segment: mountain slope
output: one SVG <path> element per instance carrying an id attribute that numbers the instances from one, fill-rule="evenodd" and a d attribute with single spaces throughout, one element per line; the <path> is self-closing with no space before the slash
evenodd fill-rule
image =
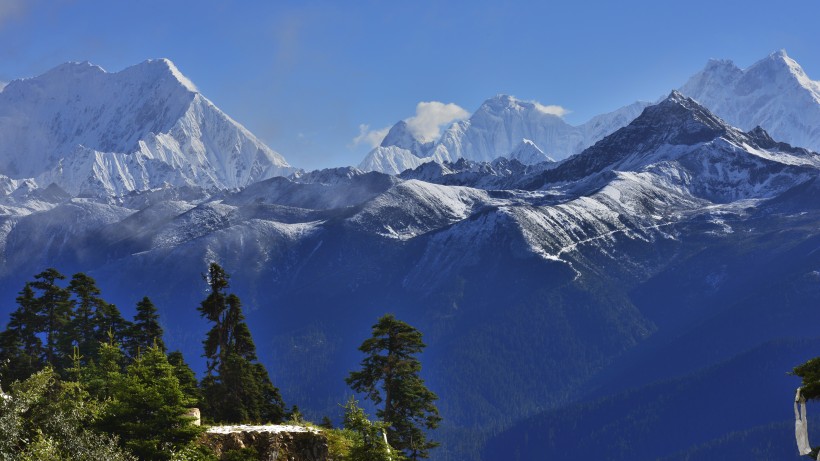
<path id="1" fill-rule="evenodd" d="M 744 198 L 764 198 L 773 196 L 796 184 L 804 182 L 811 178 L 820 164 L 820 155 L 806 150 L 776 143 L 761 129 L 745 133 L 730 126 L 693 100 L 674 91 L 662 103 L 646 108 L 641 115 L 627 126 L 600 141 L 582 153 L 567 160 L 554 168 L 524 180 L 527 187 L 548 187 L 553 183 L 577 183 L 582 180 L 587 181 L 614 171 L 652 172 L 656 175 L 684 188 L 693 195 L 719 203 L 735 201 Z"/>
<path id="2" fill-rule="evenodd" d="M 236 188 L 276 175 L 288 174 L 293 170 L 281 156 L 264 145 L 243 127 L 228 117 L 197 91 L 169 60 L 162 59 L 145 62 L 116 73 L 109 73 L 89 63 L 66 63 L 38 77 L 11 81 L 0 94 L 0 136 L 5 140 L 0 149 L 0 173 L 15 179 L 33 178 L 41 188 L 54 182 L 73 195 L 107 196 L 159 187 L 193 185 L 205 188 Z"/>

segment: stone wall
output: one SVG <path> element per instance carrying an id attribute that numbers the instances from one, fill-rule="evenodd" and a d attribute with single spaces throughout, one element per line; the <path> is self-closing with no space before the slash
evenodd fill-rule
<path id="1" fill-rule="evenodd" d="M 259 461 L 328 461 L 328 447 L 327 438 L 318 430 L 296 426 L 272 426 L 219 426 L 210 428 L 203 436 L 203 443 L 211 448 L 219 457 L 228 451 L 246 448 L 253 448 L 260 454 Z"/>

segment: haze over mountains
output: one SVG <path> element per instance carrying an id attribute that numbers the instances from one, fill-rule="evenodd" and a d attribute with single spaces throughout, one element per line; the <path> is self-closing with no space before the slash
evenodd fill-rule
<path id="1" fill-rule="evenodd" d="M 260 354 L 285 399 L 313 418 L 336 414 L 347 390 L 342 379 L 361 360 L 356 349 L 377 317 L 388 310 L 425 332 L 424 378 L 441 399 L 443 445 L 433 459 L 712 459 L 787 458 L 794 452 L 793 440 L 782 436 L 797 380 L 784 373 L 817 353 L 820 292 L 820 199 L 818 147 L 789 143 L 787 138 L 810 141 L 818 124 L 809 124 L 820 110 L 815 84 L 781 51 L 742 71 L 717 61 L 654 105 L 638 103 L 574 128 L 535 104 L 500 95 L 487 101 L 470 119 L 453 124 L 436 142 L 424 144 L 399 122 L 368 158 L 401 173 L 397 175 L 348 167 L 310 172 L 292 171 L 286 162 L 208 102 L 167 60 L 150 61 L 112 75 L 87 64 L 68 64 L 34 79 L 12 82 L 0 95 L 0 132 L 17 147 L 0 147 L 0 174 L 5 175 L 0 206 L 0 296 L 7 300 L 4 315 L 25 281 L 45 267 L 88 272 L 126 313 L 145 294 L 160 307 L 171 347 L 181 347 L 192 363 L 200 354 L 204 326 L 195 310 L 205 286 L 197 285 L 208 261 L 217 261 L 233 275 L 232 290 L 241 296 Z M 25 131 L 45 133 L 32 140 Z"/>

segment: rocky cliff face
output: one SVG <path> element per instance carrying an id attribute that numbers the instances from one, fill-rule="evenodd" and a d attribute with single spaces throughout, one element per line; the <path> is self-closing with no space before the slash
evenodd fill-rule
<path id="1" fill-rule="evenodd" d="M 217 456 L 222 456 L 229 451 L 251 448 L 258 453 L 260 461 L 328 461 L 328 446 L 327 439 L 320 431 L 298 426 L 280 426 L 276 425 L 260 426 L 243 426 L 220 426 L 209 429 L 203 436 L 203 443 L 215 451 Z"/>

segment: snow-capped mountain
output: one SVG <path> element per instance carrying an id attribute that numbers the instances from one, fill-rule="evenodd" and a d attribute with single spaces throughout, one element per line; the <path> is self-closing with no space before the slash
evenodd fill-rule
<path id="1" fill-rule="evenodd" d="M 609 113 L 600 115 L 579 126 L 570 125 L 548 108 L 535 102 L 520 100 L 508 95 L 499 95 L 484 102 L 469 119 L 456 122 L 447 129 L 435 143 L 422 144 L 409 133 L 401 136 L 387 136 L 380 146 L 372 150 L 360 164 L 359 168 L 365 171 L 379 171 L 395 175 L 407 169 L 413 169 L 426 162 L 454 162 L 461 158 L 482 162 L 488 162 L 502 156 L 508 156 L 518 148 L 523 140 L 528 140 L 529 144 L 548 158 L 563 159 L 581 151 L 603 137 L 633 120 L 648 103 L 638 102 Z M 405 133 L 406 129 L 398 123 L 389 132 Z M 542 160 L 538 156 L 525 159 L 522 163 L 532 164 Z"/>
<path id="2" fill-rule="evenodd" d="M 374 171 L 391 174 L 398 174 L 408 169 L 413 169 L 425 163 L 433 161 L 433 157 L 419 157 L 413 154 L 410 150 L 395 146 L 384 146 L 380 145 L 369 152 L 363 161 L 357 167 L 364 171 Z"/>
<path id="3" fill-rule="evenodd" d="M 491 161 L 497 157 L 507 155 L 524 139 L 530 140 L 543 152 L 555 158 L 562 158 L 580 151 L 584 144 L 580 131 L 568 124 L 560 117 L 537 103 L 519 100 L 507 95 L 499 95 L 484 102 L 469 119 L 455 123 L 443 133 L 441 139 L 432 152 L 432 156 L 438 161 L 454 161 L 461 157 L 479 161 Z"/>
<path id="4" fill-rule="evenodd" d="M 0 147 L 0 173 L 15 179 L 32 178 L 42 188 L 54 183 L 74 195 L 108 196 L 166 186 L 194 185 L 206 188 L 237 188 L 271 176 L 288 174 L 293 171 L 283 157 L 266 146 L 243 127 L 215 107 L 168 59 L 147 61 L 115 73 L 109 73 L 89 63 L 66 63 L 38 77 L 12 81 L 0 93 L 0 136 L 4 141 Z"/>
<path id="5" fill-rule="evenodd" d="M 693 195 L 719 203 L 747 198 L 764 198 L 773 196 L 816 175 L 820 162 L 820 155 L 802 148 L 794 148 L 786 144 L 774 142 L 764 130 L 759 127 L 747 133 L 731 126 L 694 101 L 674 90 L 668 98 L 657 105 L 648 107 L 641 115 L 627 126 L 600 141 L 582 153 L 567 160 L 560 165 L 537 175 L 535 180 L 529 179 L 531 186 L 539 184 L 573 183 L 595 177 L 608 172 L 651 172 Z"/>
<path id="6" fill-rule="evenodd" d="M 452 124 L 434 145 L 420 147 L 419 141 L 402 136 L 388 136 L 381 145 L 369 153 L 359 167 L 363 170 L 397 174 L 407 169 L 413 169 L 426 162 L 453 162 L 460 158 L 488 162 L 500 156 L 509 156 L 522 139 L 528 139 L 536 149 L 558 161 L 576 154 L 635 119 L 649 103 L 637 102 L 608 113 L 594 117 L 582 125 L 572 126 L 537 103 L 518 100 L 508 95 L 500 95 L 485 101 L 471 118 Z M 820 83 L 809 78 L 798 63 L 781 50 L 759 61 L 744 70 L 725 60 L 711 60 L 702 71 L 692 77 L 678 91 L 694 99 L 730 124 L 746 130 L 761 126 L 776 139 L 793 145 L 820 151 Z M 405 132 L 396 124 L 397 133 Z"/>
<path id="7" fill-rule="evenodd" d="M 399 121 L 390 129 L 380 145 L 372 150 L 359 165 L 359 169 L 366 171 L 388 172 L 392 174 L 397 174 L 405 170 L 415 168 L 429 161 L 426 155 L 435 143 L 431 142 L 426 143 L 414 136 L 405 121 Z"/>
<path id="8" fill-rule="evenodd" d="M 694 99 L 731 124 L 747 131 L 759 125 L 778 140 L 820 152 L 820 82 L 811 80 L 798 63 L 781 50 L 770 55 L 745 69 L 738 68 L 733 62 L 726 60 L 711 60 L 702 71 L 692 77 L 679 89 L 682 93 Z"/>
<path id="9" fill-rule="evenodd" d="M 554 162 L 554 160 L 545 154 L 535 143 L 528 139 L 523 139 L 515 149 L 506 156 L 509 159 L 518 161 L 523 164 L 528 165 L 537 164 L 543 162 Z"/>
<path id="10" fill-rule="evenodd" d="M 416 137 L 411 131 L 406 121 L 398 121 L 389 131 L 380 145 L 382 147 L 388 147 L 393 146 L 407 150 L 416 157 L 425 157 L 433 144 L 432 142 L 425 143 Z"/>
<path id="11" fill-rule="evenodd" d="M 42 177 L 32 162 L 5 163 L 32 173 L 0 176 L 0 296 L 6 313 L 24 282 L 45 267 L 89 273 L 125 314 L 145 294 L 159 306 L 170 346 L 198 358 L 205 329 L 194 308 L 204 296 L 200 275 L 210 261 L 220 262 L 232 276 L 232 291 L 240 295 L 261 356 L 288 402 L 296 402 L 309 417 L 338 416 L 338 404 L 348 392 L 343 379 L 361 358 L 355 351 L 374 319 L 389 310 L 425 332 L 425 380 L 439 396 L 446 427 L 440 434 L 449 460 L 480 459 L 482 437 L 497 433 L 505 442 L 488 461 L 521 452 L 531 459 L 599 459 L 602 452 L 615 459 L 668 459 L 691 448 L 747 441 L 744 431 L 770 432 L 782 419 L 781 399 L 793 395 L 794 384 L 784 372 L 816 353 L 820 270 L 816 250 L 820 244 L 820 155 L 785 143 L 761 127 L 737 128 L 686 95 L 674 91 L 655 106 L 636 105 L 574 128 L 530 103 L 503 96 L 487 102 L 473 118 L 455 124 L 433 145 L 424 145 L 399 124 L 379 149 L 387 163 L 405 155 L 416 165 L 397 176 L 342 167 L 264 179 L 233 190 L 212 190 L 212 181 L 158 189 L 135 190 L 116 201 L 72 196 L 57 185 L 41 188 L 27 176 Z M 560 144 L 558 132 L 591 146 L 563 161 L 526 165 L 521 160 L 552 154 L 548 143 Z M 714 404 L 728 412 L 739 407 L 719 389 L 733 389 L 744 401 L 763 400 L 779 403 L 743 406 L 741 418 L 713 418 L 693 429 L 692 423 Z M 96 150 L 129 150 L 92 124 L 58 132 L 72 139 L 96 140 Z M 199 94 L 172 72 L 167 98 L 181 97 L 179 111 L 187 114 Z M 143 156 L 142 142 L 167 123 L 178 127 L 178 115 L 145 109 L 159 121 L 130 138 Z M 675 413 L 697 410 L 655 426 L 645 401 Z M 451 151 L 460 153 L 431 163 L 435 151 Z M 646 443 L 625 445 L 622 429 L 631 435 Z M 809 344 L 783 343 L 783 338 L 813 338 Z M 576 450 L 586 443 L 603 449 Z"/>

